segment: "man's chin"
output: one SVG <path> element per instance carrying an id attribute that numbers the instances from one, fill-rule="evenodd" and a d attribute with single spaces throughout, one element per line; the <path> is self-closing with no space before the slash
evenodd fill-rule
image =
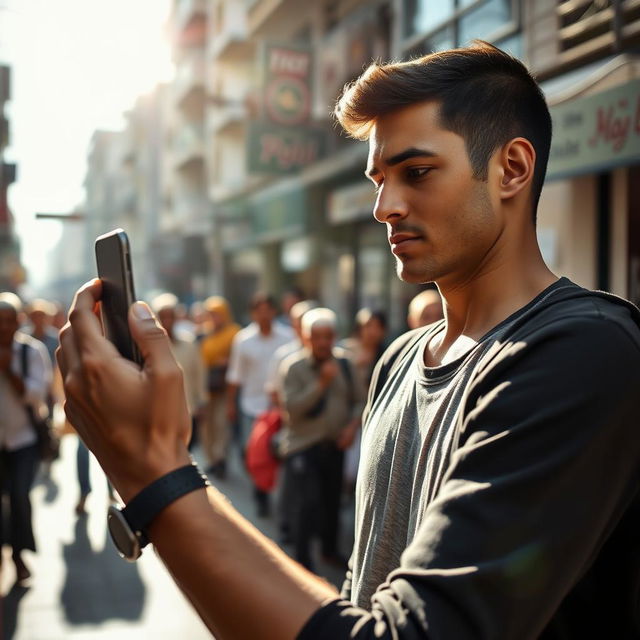
<path id="1" fill-rule="evenodd" d="M 434 281 L 432 274 L 428 273 L 423 269 L 412 269 L 407 265 L 398 260 L 396 266 L 396 272 L 398 277 L 404 282 L 411 284 L 426 284 Z"/>

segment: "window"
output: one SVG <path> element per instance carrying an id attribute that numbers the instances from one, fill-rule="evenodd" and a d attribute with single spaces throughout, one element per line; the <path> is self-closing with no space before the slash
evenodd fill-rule
<path id="1" fill-rule="evenodd" d="M 405 49 L 410 57 L 467 44 L 474 39 L 478 38 L 494 42 L 499 46 L 501 41 L 507 43 L 514 54 L 522 50 L 519 32 L 519 0 L 404 0 L 403 31 L 405 38 Z"/>

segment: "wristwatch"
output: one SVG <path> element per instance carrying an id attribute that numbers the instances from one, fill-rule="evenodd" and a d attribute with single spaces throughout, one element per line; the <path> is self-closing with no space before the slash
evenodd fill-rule
<path id="1" fill-rule="evenodd" d="M 206 476 L 201 473 L 195 464 L 189 464 L 175 470 L 159 478 L 143 489 L 122 509 L 115 505 L 111 505 L 108 510 L 107 519 L 108 528 L 112 539 L 120 555 L 129 562 L 135 562 L 141 555 L 143 549 L 149 542 L 147 534 L 147 529 L 158 514 L 171 503 L 186 494 L 198 489 L 205 488 L 210 485 Z"/>

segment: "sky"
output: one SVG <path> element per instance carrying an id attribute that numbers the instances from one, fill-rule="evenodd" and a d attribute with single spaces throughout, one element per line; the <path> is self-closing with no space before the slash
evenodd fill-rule
<path id="1" fill-rule="evenodd" d="M 16 221 L 16 230 L 21 239 L 23 262 L 27 268 L 30 286 L 37 288 L 46 278 L 44 254 L 57 244 L 63 222 L 36 220 L 35 212 L 67 213 L 82 206 L 84 198 L 83 182 L 86 170 L 86 160 L 91 134 L 98 129 L 121 129 L 124 125 L 123 113 L 134 105 L 136 97 L 150 91 L 158 82 L 170 80 L 173 72 L 165 23 L 170 9 L 170 0 L 0 0 L 0 63 L 12 66 L 12 97 L 5 109 L 10 121 L 10 146 L 5 152 L 5 161 L 17 163 L 17 182 L 9 188 L 9 203 Z"/>

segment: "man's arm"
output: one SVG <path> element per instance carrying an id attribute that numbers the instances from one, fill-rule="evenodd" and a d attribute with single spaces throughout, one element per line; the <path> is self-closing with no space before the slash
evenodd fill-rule
<path id="1" fill-rule="evenodd" d="M 130 321 L 132 332 L 146 360 L 143 370 L 122 358 L 111 344 L 102 337 L 98 318 L 93 311 L 101 290 L 98 280 L 78 291 L 70 315 L 70 321 L 62 332 L 58 360 L 66 382 L 67 400 L 65 409 L 69 418 L 98 459 L 125 503 L 154 480 L 190 461 L 186 446 L 189 430 L 189 421 L 180 371 L 172 355 L 166 334 L 151 316 L 147 306 L 139 304 L 132 306 Z M 211 630 L 221 639 L 294 638 L 312 613 L 323 604 L 337 596 L 335 589 L 297 564 L 238 514 L 218 491 L 211 489 L 196 491 L 181 498 L 162 511 L 150 528 L 150 538 L 167 567 Z"/>

